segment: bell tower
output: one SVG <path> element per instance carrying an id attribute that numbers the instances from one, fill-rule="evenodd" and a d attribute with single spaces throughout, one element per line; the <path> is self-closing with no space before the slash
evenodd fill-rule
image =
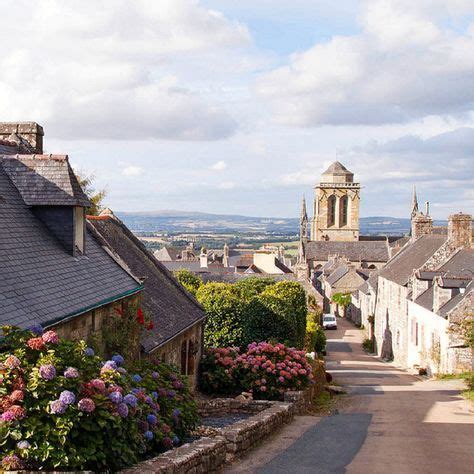
<path id="1" fill-rule="evenodd" d="M 354 182 L 354 174 L 346 169 L 340 162 L 336 161 L 322 174 L 321 181 L 315 188 L 315 196 L 313 208 L 313 217 L 311 221 L 311 240 L 316 241 L 326 240 L 335 241 L 357 241 L 359 237 L 359 215 L 360 193 L 360 184 Z"/>

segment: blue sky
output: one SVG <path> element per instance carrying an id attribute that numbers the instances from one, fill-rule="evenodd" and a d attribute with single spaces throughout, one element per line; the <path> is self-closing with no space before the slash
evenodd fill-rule
<path id="1" fill-rule="evenodd" d="M 143 211 L 171 209 L 263 216 L 297 216 L 303 192 L 310 201 L 321 172 L 336 158 L 352 170 L 363 186 L 361 215 L 408 216 L 412 186 L 416 183 L 421 201 L 430 200 L 433 216 L 443 218 L 454 212 L 474 212 L 474 3 L 470 0 L 373 0 L 361 1 L 291 0 L 135 0 L 105 0 L 100 11 L 91 0 L 79 2 L 7 0 L 2 10 L 5 17 L 0 35 L 4 53 L 0 60 L 0 120 L 35 120 L 45 127 L 47 152 L 68 153 L 74 168 L 95 176 L 97 185 L 108 189 L 107 204 L 116 211 Z"/>

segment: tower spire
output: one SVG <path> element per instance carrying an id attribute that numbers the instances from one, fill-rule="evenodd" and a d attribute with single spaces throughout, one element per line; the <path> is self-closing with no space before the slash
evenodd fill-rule
<path id="1" fill-rule="evenodd" d="M 302 201 L 302 205 L 300 219 L 300 223 L 303 223 L 303 221 L 306 221 L 306 223 L 308 222 L 308 218 L 307 214 L 306 203 L 304 194 L 303 193 Z"/>
<path id="2" fill-rule="evenodd" d="M 413 188 L 412 205 L 411 218 L 413 219 L 419 212 L 418 200 L 417 199 L 416 187 L 414 184 Z"/>

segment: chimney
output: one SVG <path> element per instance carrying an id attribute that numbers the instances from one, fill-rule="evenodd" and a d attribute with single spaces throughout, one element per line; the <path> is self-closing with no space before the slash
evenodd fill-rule
<path id="1" fill-rule="evenodd" d="M 430 215 L 430 205 L 429 201 L 426 201 L 425 206 L 426 204 L 426 210 L 425 215 L 428 216 Z"/>
<path id="2" fill-rule="evenodd" d="M 202 246 L 200 257 L 200 267 L 203 268 L 207 268 L 208 266 L 208 257 L 206 249 L 203 247 Z"/>
<path id="3" fill-rule="evenodd" d="M 226 267 L 226 268 L 230 266 L 229 259 L 229 248 L 226 242 L 224 245 L 223 262 L 223 266 Z"/>
<path id="4" fill-rule="evenodd" d="M 427 235 L 432 234 L 433 227 L 433 223 L 432 219 L 429 215 L 417 214 L 412 220 L 412 228 L 411 230 L 412 240 L 416 240 L 423 235 Z"/>
<path id="5" fill-rule="evenodd" d="M 449 216 L 448 229 L 448 239 L 452 244 L 456 248 L 463 248 L 470 249 L 472 244 L 472 216 L 467 214 L 460 213 Z"/>
<path id="6" fill-rule="evenodd" d="M 29 153 L 38 154 L 43 154 L 43 139 L 44 133 L 43 128 L 35 122 L 0 122 L 0 140 L 4 140 L 14 142 L 18 144 L 20 148 L 25 148 Z"/>

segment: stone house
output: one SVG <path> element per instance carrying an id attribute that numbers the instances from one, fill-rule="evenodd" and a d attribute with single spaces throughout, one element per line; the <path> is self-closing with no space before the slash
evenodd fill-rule
<path id="1" fill-rule="evenodd" d="M 42 128 L 33 123 L 27 130 L 38 132 L 35 140 L 29 137 L 33 145 L 27 145 L 24 136 L 20 140 L 16 132 L 2 140 L 0 160 L 0 302 L 2 309 L 0 316 L 0 325 L 13 325 L 25 328 L 37 323 L 46 328 L 55 328 L 61 336 L 74 339 L 86 339 L 101 329 L 103 321 L 117 308 L 137 300 L 143 289 L 143 283 L 124 267 L 116 256 L 98 241 L 86 224 L 85 209 L 91 204 L 80 187 L 66 155 L 16 154 L 26 149 L 41 153 Z M 2 124 L 0 134 L 4 131 L 9 128 Z"/>
<path id="2" fill-rule="evenodd" d="M 374 335 L 374 320 L 378 282 L 378 271 L 373 271 L 367 280 L 358 287 L 357 290 L 352 293 L 350 306 L 347 313 L 347 317 L 353 321 L 357 326 L 366 328 L 367 338 L 373 339 Z"/>
<path id="3" fill-rule="evenodd" d="M 188 376 L 193 386 L 196 385 L 198 364 L 202 354 L 205 317 L 204 311 L 191 294 L 186 291 L 176 280 L 168 270 L 148 251 L 144 245 L 108 208 L 98 216 L 88 216 L 89 223 L 104 241 L 135 275 L 139 275 L 144 284 L 141 301 L 142 307 L 151 318 L 154 328 L 150 331 L 146 331 L 141 341 L 142 351 L 145 357 L 153 359 L 158 359 L 175 365 L 180 368 L 182 374 Z"/>
<path id="4" fill-rule="evenodd" d="M 445 276 L 443 268 L 461 250 L 471 251 L 471 217 L 461 214 L 450 216 L 447 235 L 432 235 L 432 219 L 426 214 L 417 213 L 412 220 L 412 239 L 378 273 L 377 292 L 375 308 L 375 329 L 374 337 L 378 354 L 383 357 L 391 359 L 403 366 L 417 363 L 418 358 L 413 355 L 420 351 L 417 327 L 427 327 L 432 343 L 424 345 L 423 352 L 428 354 L 434 345 L 438 345 L 444 338 L 445 327 L 451 323 L 438 321 L 441 305 L 438 309 L 429 302 L 430 296 L 437 287 L 432 273 L 427 279 L 427 272 L 439 272 Z M 452 295 L 443 303 L 448 304 L 456 295 L 453 289 L 446 288 L 445 295 Z M 473 273 L 472 264 L 468 258 L 464 263 L 468 275 Z M 446 318 L 448 305 L 442 310 L 441 317 Z M 454 370 L 454 365 L 444 365 Z M 446 279 L 443 284 L 448 284 Z M 420 321 L 415 316 L 416 312 Z M 426 310 L 432 315 L 426 314 Z"/>

